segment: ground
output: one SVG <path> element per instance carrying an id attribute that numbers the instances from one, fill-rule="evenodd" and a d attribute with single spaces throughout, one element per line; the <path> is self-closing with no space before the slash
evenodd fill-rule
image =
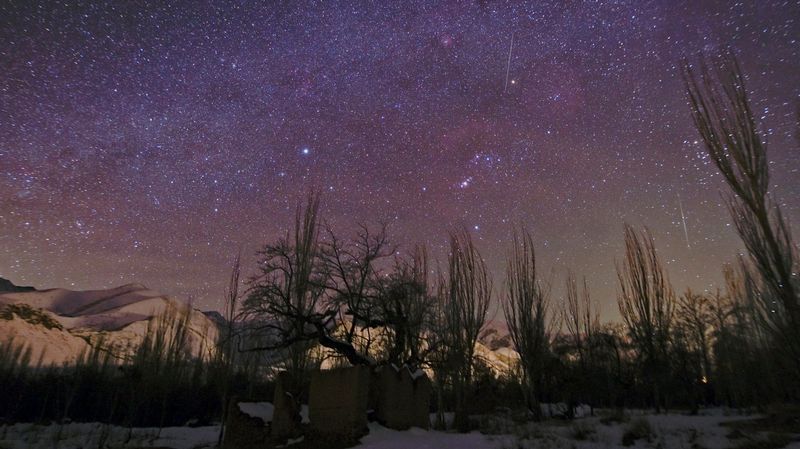
<path id="1" fill-rule="evenodd" d="M 800 433 L 795 429 L 782 429 L 772 432 L 753 424 L 755 416 L 742 415 L 719 409 L 713 409 L 696 416 L 677 414 L 656 415 L 633 411 L 619 420 L 609 412 L 573 421 L 550 420 L 540 424 L 531 423 L 520 425 L 501 419 L 483 420 L 481 426 L 484 433 L 476 432 L 460 434 L 414 429 L 406 431 L 394 431 L 375 424 L 370 424 L 370 433 L 362 439 L 359 449 L 454 448 L 464 449 L 483 448 L 506 449 L 558 448 L 573 449 L 624 448 L 623 442 L 634 448 L 682 448 L 691 449 L 742 448 L 780 448 L 800 449 Z M 157 429 L 135 428 L 129 433 L 128 429 L 91 423 L 86 424 L 72 423 L 64 425 L 41 426 L 30 424 L 18 424 L 0 427 L 0 449 L 32 449 L 57 447 L 63 449 L 98 447 L 121 448 L 162 448 L 191 449 L 214 448 L 219 430 L 217 426 L 190 428 L 184 427 Z M 751 420 L 746 424 L 738 424 L 743 420 Z"/>

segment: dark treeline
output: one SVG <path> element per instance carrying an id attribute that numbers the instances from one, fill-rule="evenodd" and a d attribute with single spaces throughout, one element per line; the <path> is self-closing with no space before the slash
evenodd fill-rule
<path id="1" fill-rule="evenodd" d="M 404 254 L 391 240 L 385 226 L 359 226 L 349 238 L 342 238 L 319 215 L 319 196 L 313 193 L 298 208 L 293 230 L 259 250 L 255 273 L 240 285 L 238 257 L 232 271 L 217 353 L 206 359 L 188 356 L 184 348 L 185 320 L 175 316 L 155 322 L 144 343 L 121 365 L 99 350 L 85 356 L 74 368 L 30 369 L 29 356 L 9 345 L 0 350 L 0 382 L 10 394 L 0 396 L 0 408 L 6 420 L 93 420 L 133 425 L 183 424 L 190 419 L 213 420 L 225 414 L 223 406 L 231 396 L 272 399 L 262 383 L 282 371 L 296 408 L 307 399 L 309 372 L 322 366 L 392 364 L 430 373 L 434 386 L 431 410 L 438 413 L 437 425 L 444 426 L 444 411 L 455 411 L 455 428 L 469 429 L 469 416 L 502 406 L 520 410 L 529 418 L 541 419 L 545 403 L 587 404 L 593 407 L 652 407 L 657 411 L 715 405 L 749 407 L 800 400 L 800 279 L 797 247 L 777 203 L 768 193 L 769 177 L 766 146 L 749 106 L 743 76 L 734 57 L 727 55 L 698 65 L 685 63 L 683 70 L 693 118 L 708 153 L 729 186 L 728 202 L 731 217 L 747 251 L 723 267 L 725 283 L 711 293 L 677 289 L 670 281 L 649 230 L 623 226 L 625 253 L 617 260 L 618 306 L 622 322 L 601 323 L 589 285 L 570 272 L 564 280 L 564 294 L 558 298 L 538 271 L 534 236 L 522 228 L 515 231 L 503 280 L 493 280 L 468 231 L 452 231 L 446 262 L 431 264 L 424 246 Z M 503 313 L 518 360 L 506 371 L 493 370 L 476 345 L 496 304 Z"/>
<path id="2" fill-rule="evenodd" d="M 218 421 L 222 411 L 222 397 L 228 394 L 247 396 L 267 396 L 269 389 L 265 382 L 256 382 L 259 365 L 254 358 L 238 357 L 234 366 L 228 353 L 219 349 L 212 355 L 194 354 L 188 344 L 189 308 L 171 309 L 151 321 L 142 342 L 124 353 L 114 352 L 102 341 L 95 342 L 93 349 L 81 355 L 74 364 L 63 366 L 43 366 L 21 341 L 10 341 L 0 345 L 0 419 L 4 422 L 99 422 L 131 427 L 151 427 L 180 426 L 190 423 L 200 425 Z"/>

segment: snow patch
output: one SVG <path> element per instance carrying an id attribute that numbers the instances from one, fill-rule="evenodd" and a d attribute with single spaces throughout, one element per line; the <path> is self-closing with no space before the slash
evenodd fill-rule
<path id="1" fill-rule="evenodd" d="M 268 402 L 260 402 L 250 403 L 240 402 L 238 405 L 240 411 L 248 416 L 261 419 L 265 423 L 271 422 L 274 411 L 274 407 L 272 403 Z"/>

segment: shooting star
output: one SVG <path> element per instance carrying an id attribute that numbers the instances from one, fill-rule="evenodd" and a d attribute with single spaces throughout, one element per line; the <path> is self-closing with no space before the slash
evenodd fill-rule
<path id="1" fill-rule="evenodd" d="M 504 95 L 507 91 L 508 83 L 509 82 L 510 66 L 512 55 L 513 46 L 514 40 L 514 36 L 512 32 L 508 56 L 507 65 L 506 78 L 505 76 Z"/>
<path id="2" fill-rule="evenodd" d="M 677 193 L 677 195 L 682 222 L 687 248 L 691 248 L 688 235 L 688 231 L 685 217 L 682 205 L 682 202 L 679 193 Z"/>

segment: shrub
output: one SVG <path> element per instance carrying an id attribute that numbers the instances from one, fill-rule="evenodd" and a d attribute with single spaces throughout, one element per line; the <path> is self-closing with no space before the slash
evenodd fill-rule
<path id="1" fill-rule="evenodd" d="M 576 440 L 582 441 L 589 440 L 593 438 L 597 431 L 594 425 L 590 423 L 586 422 L 577 422 L 572 425 L 571 432 L 572 438 Z"/>
<path id="2" fill-rule="evenodd" d="M 790 444 L 793 440 L 789 434 L 781 433 L 769 433 L 766 438 L 760 439 L 748 439 L 736 446 L 736 449 L 778 449 L 783 448 Z"/>
<path id="3" fill-rule="evenodd" d="M 482 434 L 489 435 L 493 435 L 508 434 L 513 430 L 514 424 L 507 416 L 505 416 L 494 414 L 481 416 L 479 429 Z"/>
<path id="4" fill-rule="evenodd" d="M 640 439 L 644 439 L 648 441 L 652 441 L 653 431 L 649 421 L 644 418 L 639 418 L 632 421 L 628 427 L 626 428 L 622 438 L 622 446 L 630 446 Z"/>
<path id="5" fill-rule="evenodd" d="M 545 438 L 545 434 L 542 430 L 539 425 L 535 424 L 529 424 L 525 425 L 520 425 L 515 428 L 514 435 L 520 440 L 533 440 Z"/>
<path id="6" fill-rule="evenodd" d="M 600 418 L 600 422 L 605 425 L 609 425 L 617 423 L 624 423 L 628 422 L 630 418 L 623 409 L 614 409 L 610 414 L 606 414 Z"/>
<path id="7" fill-rule="evenodd" d="M 26 304 L 19 303 L 21 304 L 10 304 L 6 305 L 0 309 L 0 319 L 8 321 L 13 320 L 15 315 L 21 319 L 33 325 L 41 325 L 48 329 L 54 329 L 63 330 L 63 326 L 61 324 L 46 313 L 39 309 L 34 308 Z"/>

